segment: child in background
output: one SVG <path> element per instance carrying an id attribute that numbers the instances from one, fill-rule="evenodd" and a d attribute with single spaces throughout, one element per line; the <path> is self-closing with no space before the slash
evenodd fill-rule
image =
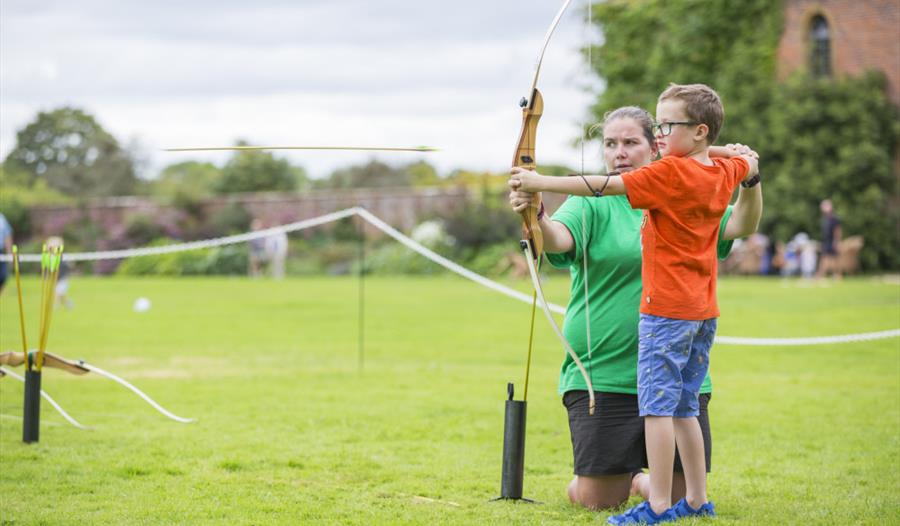
<path id="1" fill-rule="evenodd" d="M 72 309 L 74 305 L 72 301 L 68 296 L 70 267 L 63 256 L 59 271 L 58 280 L 55 289 L 55 298 L 56 304 L 60 305 L 68 309 Z M 59 248 L 65 246 L 62 237 L 54 236 L 47 239 L 46 244 L 49 249 Z"/>

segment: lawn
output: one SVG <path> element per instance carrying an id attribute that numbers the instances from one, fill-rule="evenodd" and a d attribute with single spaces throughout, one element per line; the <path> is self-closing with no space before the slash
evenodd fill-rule
<path id="1" fill-rule="evenodd" d="M 10 378 L 0 379 L 0 524 L 599 524 L 609 515 L 575 508 L 564 497 L 572 462 L 566 415 L 554 388 L 563 352 L 545 321 L 539 319 L 529 393 L 525 495 L 542 503 L 535 505 L 488 501 L 499 494 L 504 400 L 508 380 L 522 388 L 530 307 L 453 276 L 434 277 L 368 278 L 365 283 L 364 347 L 359 349 L 359 283 L 350 277 L 293 278 L 280 282 L 234 278 L 173 279 L 75 278 L 70 289 L 76 308 L 55 312 L 48 351 L 85 360 L 127 378 L 178 415 L 198 418 L 187 426 L 166 419 L 128 391 L 106 379 L 45 370 L 42 387 L 91 431 L 72 428 L 43 401 L 40 443 L 21 443 L 22 384 Z M 715 524 L 900 524 L 900 338 L 867 342 L 793 347 L 715 346 L 712 359 L 714 397 L 710 408 L 715 447 L 709 493 L 721 515 Z M 756 337 L 824 336 L 900 328 L 900 285 L 878 278 L 858 278 L 827 286 L 759 279 L 726 279 L 720 282 L 720 335 Z M 0 298 L 0 350 L 20 349 L 15 290 L 11 285 Z M 30 340 L 36 341 L 39 283 L 33 278 L 24 281 Z M 550 301 L 565 304 L 567 280 L 555 276 L 546 284 Z M 142 295 L 153 301 L 150 311 L 136 314 L 130 307 Z M 528 282 L 511 284 L 527 292 Z"/>

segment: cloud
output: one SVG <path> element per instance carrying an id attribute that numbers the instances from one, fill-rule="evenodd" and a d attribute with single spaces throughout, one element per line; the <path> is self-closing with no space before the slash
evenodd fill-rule
<path id="1" fill-rule="evenodd" d="M 3 2 L 0 29 L 0 154 L 5 155 L 14 143 L 15 131 L 28 123 L 38 111 L 71 104 L 86 109 L 123 142 L 136 139 L 148 148 L 151 171 L 176 160 L 154 149 L 164 146 L 231 143 L 238 138 L 275 143 L 322 144 L 435 145 L 446 151 L 427 158 L 444 171 L 459 167 L 501 170 L 507 167 L 520 122 L 516 103 L 530 85 L 535 56 L 558 5 L 541 0 L 507 1 L 410 2 L 397 0 L 363 1 L 195 1 L 119 2 L 88 0 L 80 2 Z M 540 86 L 548 103 L 539 133 L 539 156 L 544 160 L 575 165 L 581 156 L 570 147 L 591 98 L 580 89 L 588 80 L 576 49 L 587 41 L 585 28 L 573 6 L 547 50 Z M 288 157 L 318 175 L 366 157 L 331 153 Z"/>

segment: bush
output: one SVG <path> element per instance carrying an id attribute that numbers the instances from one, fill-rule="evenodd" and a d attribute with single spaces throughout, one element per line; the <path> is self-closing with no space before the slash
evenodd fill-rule
<path id="1" fill-rule="evenodd" d="M 3 213 L 13 230 L 14 242 L 20 239 L 27 239 L 31 234 L 31 230 L 32 226 L 29 212 L 26 206 L 17 199 L 4 197 L 0 202 L 0 212 Z"/>
<path id="2" fill-rule="evenodd" d="M 169 276 L 196 275 L 243 275 L 247 273 L 248 261 L 248 253 L 246 245 L 231 245 L 229 246 L 195 250 L 190 250 L 154 256 L 146 256 L 130 258 L 122 262 L 116 271 L 117 275 L 142 276 L 152 275 Z M 173 244 L 174 240 L 166 239 L 157 239 L 148 246 L 165 246 Z"/>

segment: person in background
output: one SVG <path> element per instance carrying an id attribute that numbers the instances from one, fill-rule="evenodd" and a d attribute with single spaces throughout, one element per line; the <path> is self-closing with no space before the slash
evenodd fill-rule
<path id="1" fill-rule="evenodd" d="M 266 238 L 260 237 L 248 241 L 249 249 L 249 275 L 252 277 L 259 277 L 262 273 L 263 268 L 268 261 L 266 249 Z M 251 229 L 255 232 L 263 229 L 265 225 L 261 219 L 256 218 L 251 221 Z"/>
<path id="2" fill-rule="evenodd" d="M 12 254 L 13 236 L 13 230 L 11 226 L 4 215 L 0 212 L 0 240 L 2 240 L 2 244 L 3 254 Z M 11 264 L 5 261 L 0 261 L 0 295 L 4 289 L 6 281 L 11 267 Z"/>
<path id="3" fill-rule="evenodd" d="M 832 200 L 826 199 L 820 203 L 820 209 L 822 214 L 821 225 L 822 235 L 821 258 L 819 267 L 816 277 L 823 278 L 830 272 L 837 279 L 841 279 L 842 273 L 838 261 L 838 246 L 841 240 L 842 231 L 840 219 L 834 214 Z"/>
<path id="4" fill-rule="evenodd" d="M 72 301 L 68 296 L 69 284 L 69 276 L 71 268 L 70 264 L 65 260 L 65 256 L 63 256 L 59 271 L 58 279 L 55 289 L 55 303 L 68 309 L 72 309 L 74 305 Z M 64 248 L 64 242 L 62 238 L 57 236 L 52 236 L 45 241 L 48 249 Z"/>
<path id="5" fill-rule="evenodd" d="M 795 238 L 799 247 L 800 272 L 803 278 L 809 279 L 813 277 L 816 271 L 817 255 L 817 243 L 813 240 L 805 233 L 801 232 Z"/>
<path id="6" fill-rule="evenodd" d="M 283 279 L 285 274 L 285 266 L 288 249 L 288 236 L 284 231 L 280 230 L 265 238 L 265 251 L 271 266 L 272 277 L 276 279 Z"/>

